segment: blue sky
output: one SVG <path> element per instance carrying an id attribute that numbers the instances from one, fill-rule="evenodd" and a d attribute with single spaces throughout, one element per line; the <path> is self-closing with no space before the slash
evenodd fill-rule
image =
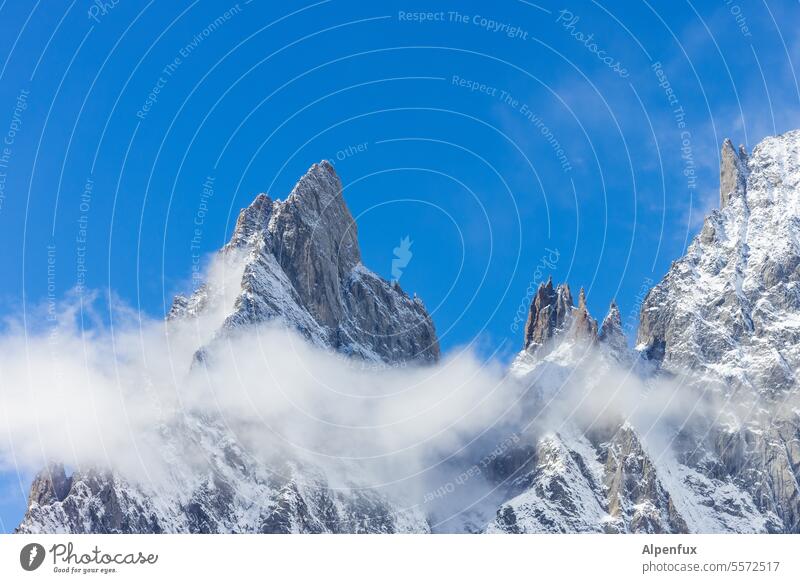
<path id="1" fill-rule="evenodd" d="M 399 282 L 407 291 L 419 293 L 432 312 L 445 349 L 475 341 L 482 351 L 507 359 L 521 346 L 521 329 L 515 315 L 529 303 L 528 290 L 548 276 L 587 289 L 590 310 L 600 320 L 615 297 L 631 331 L 641 296 L 682 252 L 718 199 L 719 146 L 726 136 L 751 148 L 764 136 L 800 127 L 800 97 L 796 64 L 800 62 L 798 2 L 565 2 L 558 5 L 507 0 L 496 2 L 164 2 L 16 1 L 0 2 L 0 238 L 4 275 L 0 280 L 0 316 L 17 317 L 79 285 L 112 293 L 149 316 L 162 317 L 175 293 L 190 289 L 193 264 L 225 243 L 239 210 L 261 191 L 282 199 L 312 162 L 331 159 L 345 184 L 345 198 L 357 220 L 365 265 L 390 279 L 394 248 L 408 235 L 412 254 Z M 11 530 L 24 510 L 26 479 L 11 471 L 0 478 L 0 528 Z"/>

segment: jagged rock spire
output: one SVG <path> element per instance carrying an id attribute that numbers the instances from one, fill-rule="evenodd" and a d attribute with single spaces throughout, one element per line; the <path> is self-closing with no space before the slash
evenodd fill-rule
<path id="1" fill-rule="evenodd" d="M 250 241 L 255 234 L 265 230 L 272 214 L 273 202 L 267 194 L 260 193 L 249 206 L 241 210 L 231 239 L 225 248 L 240 247 Z"/>
<path id="2" fill-rule="evenodd" d="M 574 336 L 596 339 L 597 334 L 597 323 L 590 315 L 587 308 L 585 290 L 581 289 L 578 301 L 578 308 L 574 306 L 573 298 L 569 286 L 565 283 L 554 287 L 551 276 L 546 283 L 540 285 L 532 302 L 525 328 L 524 343 L 524 348 L 531 353 L 563 331 L 570 330 Z"/>
<path id="3" fill-rule="evenodd" d="M 342 183 L 330 162 L 323 161 L 311 166 L 284 200 L 273 200 L 265 194 L 259 194 L 251 204 L 240 212 L 232 238 L 222 251 L 245 250 L 241 289 L 221 328 L 222 335 L 242 326 L 277 320 L 297 330 L 315 344 L 364 359 L 391 362 L 433 362 L 439 359 L 439 347 L 433 322 L 421 300 L 413 300 L 397 285 L 392 285 L 362 265 L 356 225 L 342 194 Z M 168 317 L 173 320 L 198 314 L 208 306 L 210 295 L 222 302 L 219 290 L 201 289 L 189 297 L 177 296 Z"/>
<path id="4" fill-rule="evenodd" d="M 579 293 L 578 307 L 575 312 L 573 328 L 573 332 L 575 336 L 593 339 L 597 338 L 598 327 L 597 322 L 590 316 L 586 303 L 586 293 L 582 286 Z"/>
<path id="5" fill-rule="evenodd" d="M 342 197 L 342 184 L 333 167 L 326 161 L 313 165 L 295 186 L 286 200 L 275 204 L 269 230 L 272 238 L 272 249 L 274 256 L 313 315 L 325 326 L 337 326 L 342 320 L 346 309 L 342 302 L 341 282 L 361 260 L 356 224 Z"/>
<path id="6" fill-rule="evenodd" d="M 602 323 L 599 335 L 599 341 L 607 345 L 613 349 L 623 349 L 627 347 L 627 343 L 624 332 L 622 328 L 622 321 L 620 312 L 616 302 L 612 300 L 607 314 Z"/>
<path id="7" fill-rule="evenodd" d="M 67 495 L 71 486 L 71 481 L 66 475 L 65 469 L 63 465 L 59 463 L 51 463 L 38 474 L 34 480 L 30 490 L 28 502 L 29 507 L 33 505 L 46 505 L 55 502 L 62 501 Z"/>
<path id="8" fill-rule="evenodd" d="M 720 208 L 724 208 L 730 200 L 731 196 L 739 195 L 744 196 L 746 191 L 747 163 L 748 158 L 747 153 L 743 145 L 740 145 L 738 153 L 734 148 L 733 144 L 729 138 L 724 140 L 721 152 L 720 181 Z"/>
<path id="9" fill-rule="evenodd" d="M 540 285 L 532 301 L 525 328 L 524 341 L 524 348 L 532 350 L 545 343 L 564 327 L 573 307 L 573 302 L 569 286 L 564 284 L 554 288 L 551 276 L 546 283 Z"/>

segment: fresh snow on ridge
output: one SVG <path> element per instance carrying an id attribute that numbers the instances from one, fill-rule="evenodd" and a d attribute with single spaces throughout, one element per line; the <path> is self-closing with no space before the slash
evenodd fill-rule
<path id="1" fill-rule="evenodd" d="M 599 327 L 588 311 L 583 289 L 576 304 L 567 285 L 542 284 L 532 301 L 521 350 L 508 371 L 508 380 L 521 388 L 514 439 L 487 459 L 477 450 L 464 453 L 468 464 L 479 464 L 490 502 L 440 527 L 511 533 L 536 532 L 800 532 L 800 417 L 796 403 L 800 362 L 800 130 L 763 140 L 750 154 L 727 141 L 722 145 L 720 208 L 712 212 L 687 250 L 643 301 L 636 350 L 629 349 L 614 302 Z M 440 354 L 434 326 L 422 303 L 368 270 L 361 262 L 355 224 L 341 196 L 341 183 L 329 163 L 314 164 L 283 202 L 261 194 L 240 214 L 233 236 L 220 253 L 224 273 L 188 297 L 178 296 L 168 316 L 170 327 L 198 323 L 196 362 L 211 362 L 224 341 L 255 325 L 271 321 L 297 330 L 315 346 L 374 363 L 437 363 Z M 417 508 L 362 486 L 357 466 L 342 468 L 352 488 L 338 488 L 322 468 L 276 453 L 270 463 L 253 459 L 220 420 L 188 416 L 181 424 L 162 428 L 172 439 L 163 453 L 171 473 L 160 488 L 144 486 L 103 470 L 81 468 L 68 477 L 61 466 L 53 465 L 35 480 L 20 532 L 429 532 L 432 521 Z M 180 461 L 200 456 L 211 461 L 202 476 Z"/>

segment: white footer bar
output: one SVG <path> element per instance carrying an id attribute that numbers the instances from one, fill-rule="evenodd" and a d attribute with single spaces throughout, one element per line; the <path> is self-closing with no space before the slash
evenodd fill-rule
<path id="1" fill-rule="evenodd" d="M 145 581 L 218 580 L 227 582 L 252 580 L 350 582 L 417 581 L 551 581 L 698 581 L 800 581 L 800 535 L 367 535 L 0 535 L 0 581 Z"/>

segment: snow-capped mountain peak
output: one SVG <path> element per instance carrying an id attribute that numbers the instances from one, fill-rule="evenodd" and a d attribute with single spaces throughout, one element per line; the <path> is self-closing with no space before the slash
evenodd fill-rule
<path id="1" fill-rule="evenodd" d="M 763 140 L 749 155 L 726 140 L 721 147 L 720 208 L 711 213 L 686 252 L 648 294 L 641 310 L 636 352 L 628 349 L 618 308 L 613 301 L 600 329 L 588 311 L 585 290 L 579 291 L 577 307 L 567 284 L 542 283 L 532 300 L 520 352 L 506 378 L 518 391 L 519 430 L 492 453 L 482 472 L 497 510 L 456 524 L 483 522 L 487 532 L 799 532 L 800 520 L 800 418 L 794 407 L 800 363 L 800 130 Z M 367 361 L 433 363 L 440 357 L 435 331 L 422 302 L 374 274 L 361 263 L 355 225 L 342 197 L 342 186 L 330 163 L 314 164 L 283 202 L 261 194 L 240 214 L 231 240 L 220 253 L 226 276 L 186 297 L 177 297 L 167 319 L 176 326 L 219 312 L 219 321 L 203 339 L 203 350 L 213 353 L 219 339 L 263 322 L 279 322 L 300 332 L 313 344 Z M 171 479 L 159 488 L 128 480 L 107 469 L 81 468 L 69 476 L 56 464 L 34 481 L 22 532 L 429 532 L 429 520 L 417 509 L 404 509 L 374 489 L 359 487 L 358 472 L 347 466 L 348 488 L 335 488 L 324 470 L 276 452 L 271 466 L 253 459 L 221 421 L 189 415 L 159 431 L 168 436 Z M 181 461 L 208 458 L 204 473 L 190 472 Z M 470 449 L 463 456 L 487 461 Z"/>
<path id="2" fill-rule="evenodd" d="M 722 208 L 711 213 L 683 258 L 674 263 L 667 275 L 648 295 L 643 304 L 638 344 L 653 359 L 669 370 L 689 369 L 711 374 L 760 393 L 786 390 L 796 385 L 795 372 L 800 366 L 800 149 L 800 130 L 761 141 L 749 157 L 734 151 L 729 140 L 722 147 L 721 192 Z"/>
<path id="3" fill-rule="evenodd" d="M 647 296 L 641 310 L 638 346 L 641 358 L 615 361 L 602 349 L 589 359 L 585 347 L 574 351 L 569 334 L 550 334 L 567 320 L 547 312 L 554 303 L 552 286 L 542 286 L 531 310 L 532 339 L 549 339 L 550 354 L 523 352 L 513 365 L 516 375 L 541 389 L 529 392 L 541 398 L 528 405 L 533 410 L 550 405 L 568 383 L 580 386 L 579 398 L 594 397 L 599 412 L 631 378 L 643 386 L 631 419 L 603 419 L 600 412 L 588 422 L 577 415 L 563 422 L 561 432 L 530 436 L 535 444 L 523 464 L 516 463 L 506 482 L 509 499 L 502 505 L 487 530 L 508 532 L 573 531 L 628 532 L 797 532 L 800 527 L 800 418 L 792 408 L 797 392 L 796 372 L 800 367 L 800 130 L 761 141 L 750 155 L 727 140 L 722 144 L 720 178 L 720 209 L 713 211 L 688 249 Z M 637 425 L 635 411 L 647 410 L 648 395 L 664 391 L 668 402 L 694 404 L 677 410 L 681 415 L 671 423 L 660 400 L 655 421 L 648 420 L 644 432 Z M 600 331 L 600 346 L 613 344 L 626 349 L 618 308 L 613 303 Z M 521 458 L 520 449 L 508 454 L 505 464 Z M 670 436 L 666 439 L 653 439 L 654 433 Z"/>
<path id="4" fill-rule="evenodd" d="M 361 262 L 356 225 L 344 201 L 341 181 L 328 161 L 313 165 L 282 202 L 261 194 L 239 214 L 232 237 L 219 254 L 212 269 L 220 272 L 188 297 L 177 295 L 167 317 L 169 327 L 177 327 L 195 322 L 209 328 L 200 331 L 195 362 L 206 363 L 219 350 L 225 350 L 223 339 L 269 321 L 297 330 L 318 347 L 377 363 L 433 363 L 439 359 L 438 341 L 431 318 L 422 303 L 367 269 Z M 429 532 L 429 525 L 420 511 L 398 507 L 384 495 L 360 485 L 357 467 L 344 472 L 347 482 L 334 488 L 325 470 L 275 450 L 268 461 L 253 458 L 222 418 L 186 413 L 159 428 L 159 452 L 167 474 L 157 485 L 105 468 L 77 468 L 68 478 L 61 464 L 52 464 L 39 474 L 32 485 L 29 508 L 18 532 Z"/>

